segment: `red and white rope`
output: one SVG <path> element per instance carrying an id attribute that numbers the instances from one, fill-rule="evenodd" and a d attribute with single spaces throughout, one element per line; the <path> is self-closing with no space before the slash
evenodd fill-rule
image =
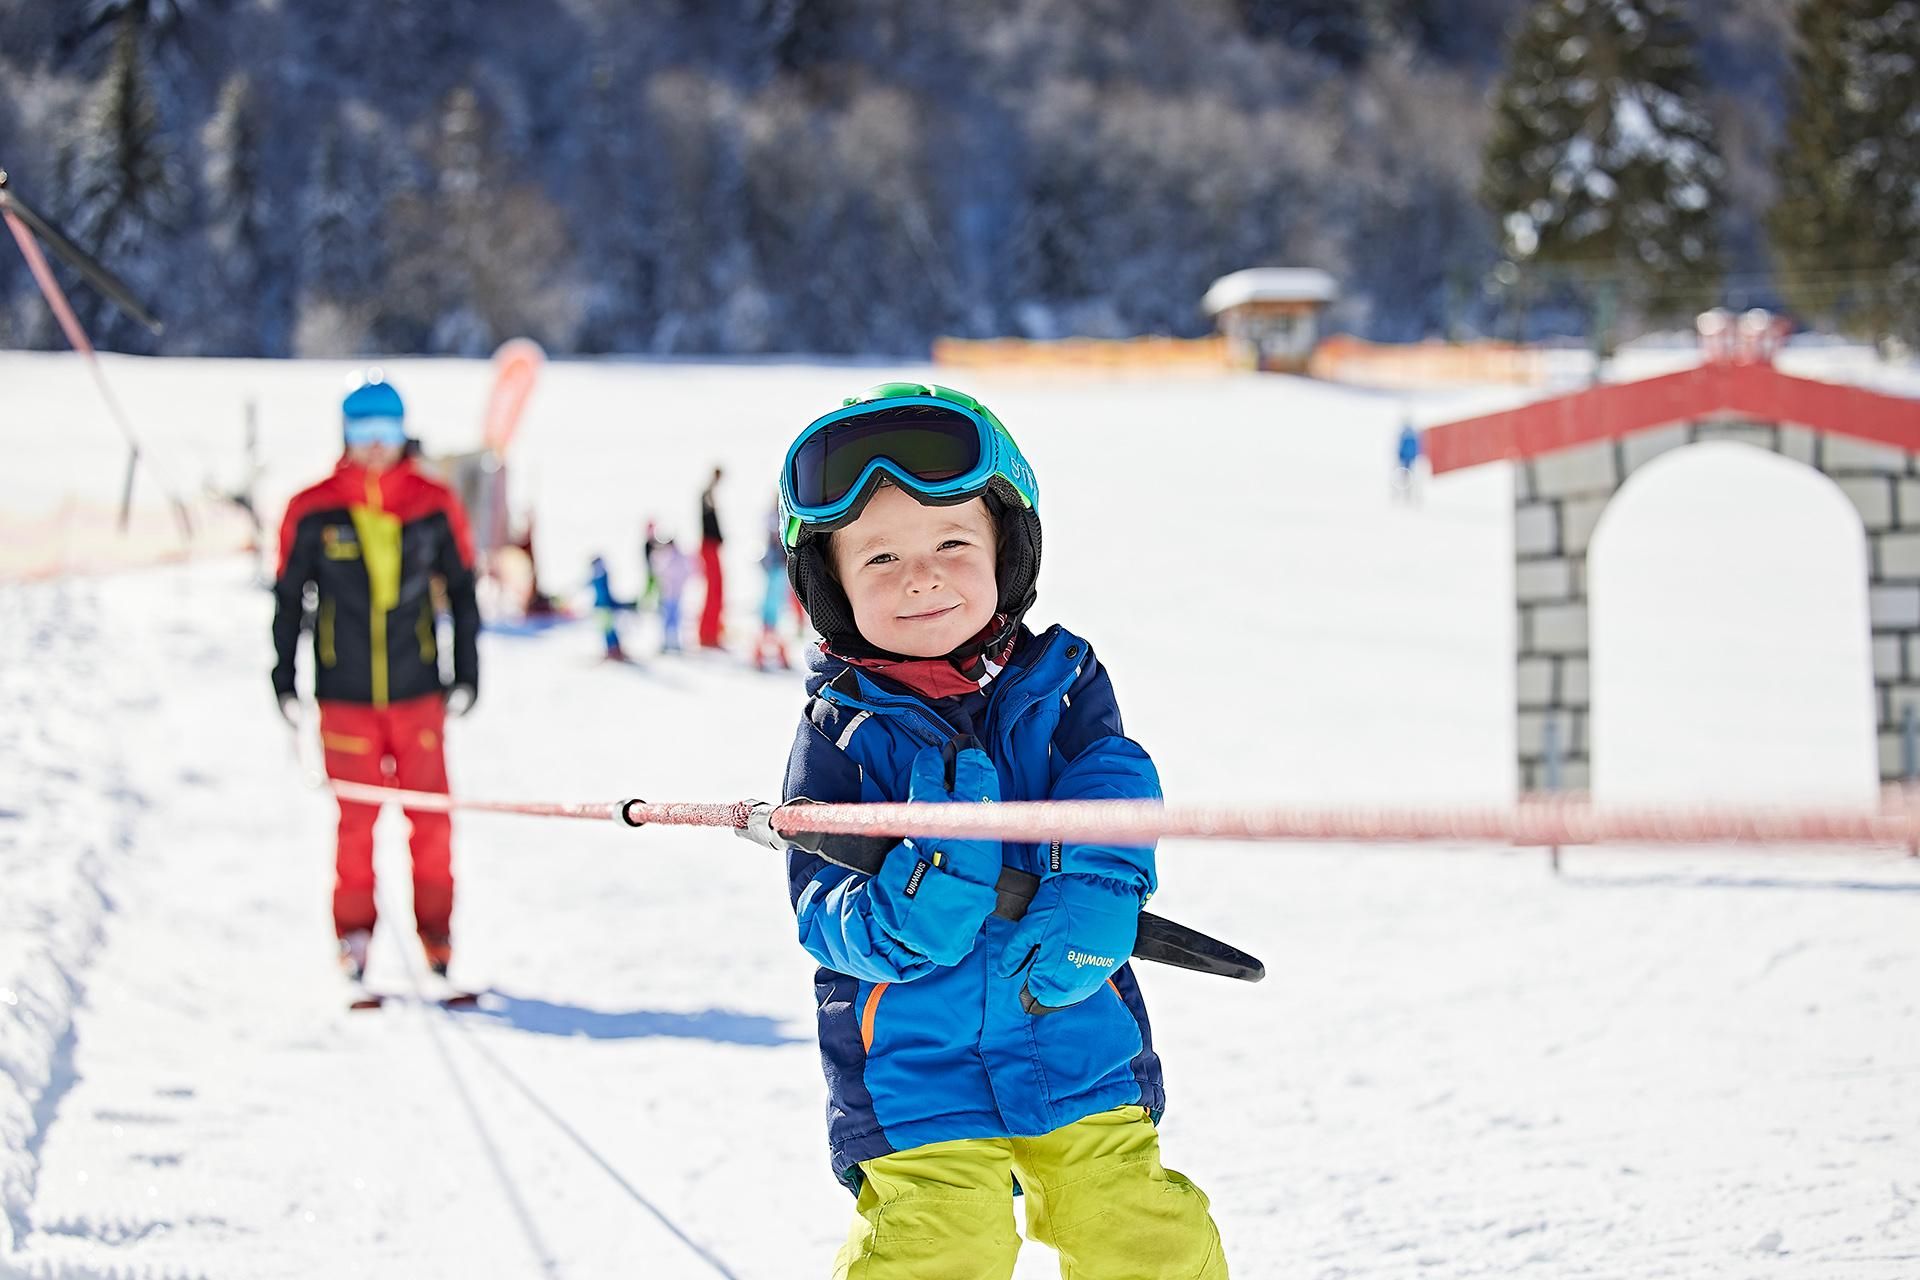
<path id="1" fill-rule="evenodd" d="M 1880 811 L 1707 808 L 1597 808 L 1581 797 L 1527 797 L 1511 808 L 1310 809 L 1294 807 L 1184 806 L 1135 801 L 1049 801 L 990 804 L 812 804 L 780 806 L 771 824 L 782 835 L 809 833 L 879 836 L 948 836 L 1043 842 L 1052 840 L 1135 845 L 1173 838 L 1243 841 L 1553 845 L 1628 844 L 1650 845 L 1727 844 L 1804 847 L 1911 847 L 1920 831 L 1920 798 L 1893 791 Z M 365 803 L 399 802 L 409 807 L 442 811 L 462 810 L 661 825 L 745 828 L 752 802 L 706 803 L 622 801 L 578 804 L 522 803 L 468 799 L 337 781 L 330 784 L 341 800 Z"/>

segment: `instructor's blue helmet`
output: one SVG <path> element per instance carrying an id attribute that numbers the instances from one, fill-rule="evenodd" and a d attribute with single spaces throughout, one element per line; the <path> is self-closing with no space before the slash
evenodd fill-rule
<path id="1" fill-rule="evenodd" d="M 403 445 L 406 439 L 404 403 L 398 392 L 386 381 L 383 373 L 377 369 L 369 371 L 345 398 L 342 405 L 344 435 L 347 444 L 388 443 L 398 446 Z"/>

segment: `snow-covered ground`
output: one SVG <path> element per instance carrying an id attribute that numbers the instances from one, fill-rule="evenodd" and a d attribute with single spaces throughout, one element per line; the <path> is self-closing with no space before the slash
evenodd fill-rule
<path id="1" fill-rule="evenodd" d="M 0 588 L 0 1274 L 48 1277 L 615 1275 L 785 1277 L 823 1275 L 852 1205 L 827 1174 L 808 959 L 793 941 L 779 859 L 719 833 L 478 816 L 457 819 L 458 977 L 489 992 L 479 1012 L 453 1014 L 405 997 L 372 1015 L 345 1011 L 326 916 L 333 806 L 311 788 L 267 690 L 269 601 L 241 556 Z M 1914 1277 L 1920 1267 L 1920 863 L 1887 854 L 1572 851 L 1558 879 L 1537 852 L 1484 848 L 1351 849 L 1168 843 L 1156 907 L 1262 955 L 1272 976 L 1257 987 L 1142 966 L 1169 1081 L 1165 1155 L 1211 1194 L 1237 1276 Z M 1510 480 L 1499 466 L 1444 479 L 1414 508 L 1390 502 L 1386 467 L 1403 412 L 1428 422 L 1515 400 L 1512 390 L 1408 398 L 1275 378 L 1097 381 L 964 378 L 1012 424 L 1040 474 L 1048 542 L 1036 622 L 1062 620 L 1094 639 L 1173 799 L 1309 803 L 1501 802 L 1512 788 Z M 648 513 L 693 534 L 698 483 L 722 463 L 735 636 L 751 634 L 762 528 L 780 448 L 797 425 L 847 391 L 905 370 L 829 365 L 563 364 L 547 368 L 512 466 L 538 521 L 543 580 L 572 587 L 598 550 L 629 590 Z M 457 790 L 504 799 L 772 797 L 799 706 L 798 682 L 711 657 L 606 668 L 589 628 L 483 635 L 481 706 L 448 735 Z M 267 510 L 331 463 L 343 365 L 109 361 L 109 375 L 178 486 L 236 474 L 245 400 L 258 403 Z M 14 516 L 117 497 L 121 448 L 71 359 L 0 354 L 9 415 L 0 425 L 0 512 Z M 392 368 L 431 450 L 471 447 L 486 386 L 484 365 L 407 361 Z M 405 996 L 424 968 L 401 927 L 376 940 L 373 982 Z M 1722 745 L 1686 759 L 1700 795 L 1739 793 L 1735 718 Z M 403 822 L 389 814 L 380 833 L 388 920 L 406 917 Z M 1813 782 L 1857 792 L 1872 755 L 1852 748 L 1808 760 Z M 1851 622 L 1803 609 L 1779 653 L 1844 653 L 1807 642 Z M 1687 676 L 1758 705 L 1747 663 Z M 1055 1274 L 1036 1245 L 1018 1274 Z"/>

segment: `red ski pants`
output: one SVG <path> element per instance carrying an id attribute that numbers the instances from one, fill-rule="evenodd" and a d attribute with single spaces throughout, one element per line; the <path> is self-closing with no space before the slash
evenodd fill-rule
<path id="1" fill-rule="evenodd" d="M 383 706 L 335 701 L 319 702 L 320 726 L 326 772 L 330 778 L 370 785 L 396 785 L 401 789 L 446 793 L 448 781 L 442 744 L 445 716 L 444 698 L 436 693 Z M 337 936 L 374 927 L 376 916 L 373 832 L 379 806 L 342 800 L 340 806 L 333 913 Z M 449 937 L 454 888 L 451 866 L 451 817 L 443 812 L 409 808 L 416 926 L 423 938 L 442 939 Z"/>
<path id="2" fill-rule="evenodd" d="M 722 543 L 714 540 L 704 540 L 701 546 L 701 558 L 705 582 L 705 598 L 698 628 L 698 640 L 701 647 L 718 647 L 722 644 L 723 628 L 722 613 L 724 601 L 723 574 L 721 560 Z"/>

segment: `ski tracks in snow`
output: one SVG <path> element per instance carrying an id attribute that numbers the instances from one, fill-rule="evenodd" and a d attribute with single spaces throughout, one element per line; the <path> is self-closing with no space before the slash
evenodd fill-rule
<path id="1" fill-rule="evenodd" d="M 466 1076 L 475 1058 L 580 1153 L 702 1265 L 697 1271 L 736 1280 L 735 1272 L 691 1236 L 639 1189 L 532 1086 L 486 1044 L 487 1035 L 473 1031 L 466 1013 L 441 1007 L 427 997 L 417 966 L 410 954 L 396 955 L 407 973 L 413 998 L 402 1005 L 417 1015 L 477 1144 L 482 1148 L 493 1182 L 510 1211 L 529 1253 L 543 1276 L 558 1277 L 569 1273 L 549 1242 L 510 1155 L 495 1132 L 511 1127 L 511 1121 L 497 1114 L 491 1120 Z M 391 954 L 404 952 L 391 929 L 383 934 Z M 394 919 L 395 912 L 390 904 L 382 903 L 382 915 Z M 466 1069 L 458 1059 L 467 1058 Z"/>
<path id="2" fill-rule="evenodd" d="M 300 767 L 270 702 L 262 646 L 271 602 L 228 563 L 73 581 L 0 592 L 0 1205 L 0 1275 L 50 1280 L 176 1280 L 235 1264 L 246 1274 L 595 1275 L 640 1266 L 675 1275 L 734 1275 L 675 1197 L 689 1175 L 655 1149 L 608 1137 L 603 1093 L 580 1098 L 577 1065 L 601 1088 L 604 1068 L 558 1040 L 443 1011 L 422 996 L 376 1013 L 349 1013 L 329 976 L 331 941 L 325 915 L 335 808 L 324 794 L 300 789 Z M 382 819 L 384 915 L 375 966 L 390 984 L 422 970 L 408 940 L 404 829 L 397 811 Z"/>

